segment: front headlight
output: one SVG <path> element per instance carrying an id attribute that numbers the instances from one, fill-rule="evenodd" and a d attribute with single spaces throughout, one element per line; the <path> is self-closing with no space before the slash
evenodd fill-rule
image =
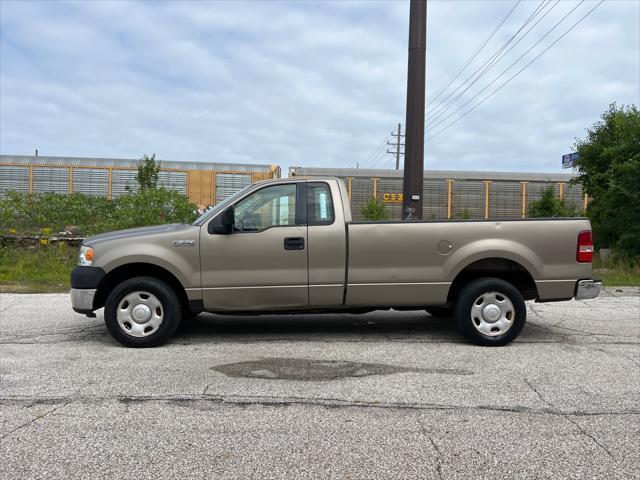
<path id="1" fill-rule="evenodd" d="M 79 257 L 78 264 L 85 266 L 91 266 L 93 261 L 94 255 L 93 248 L 88 246 L 82 245 L 79 252 Z"/>

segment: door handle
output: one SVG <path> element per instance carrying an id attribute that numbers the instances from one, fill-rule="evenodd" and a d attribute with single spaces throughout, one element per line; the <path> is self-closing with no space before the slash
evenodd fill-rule
<path id="1" fill-rule="evenodd" d="M 288 237 L 284 239 L 284 249 L 287 250 L 303 250 L 304 248 L 304 238 L 302 237 Z"/>

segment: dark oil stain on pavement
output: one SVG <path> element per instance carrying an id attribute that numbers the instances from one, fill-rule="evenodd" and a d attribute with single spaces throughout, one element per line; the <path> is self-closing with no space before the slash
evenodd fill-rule
<path id="1" fill-rule="evenodd" d="M 313 381 L 334 380 L 349 377 L 365 377 L 375 375 L 386 375 L 411 372 L 433 374 L 462 375 L 472 375 L 471 371 L 456 369 L 443 369 L 411 368 L 373 363 L 362 363 L 346 361 L 304 359 L 296 358 L 267 358 L 261 360 L 240 362 L 214 366 L 210 368 L 229 377 L 244 378 L 257 378 L 275 380 Z"/>

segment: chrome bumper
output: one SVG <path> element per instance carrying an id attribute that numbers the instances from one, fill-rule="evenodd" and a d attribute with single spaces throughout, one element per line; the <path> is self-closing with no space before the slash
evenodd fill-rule
<path id="1" fill-rule="evenodd" d="M 600 295 L 602 288 L 602 282 L 598 280 L 593 280 L 582 280 L 578 281 L 576 289 L 576 293 L 575 298 L 579 300 L 596 298 Z"/>
<path id="2" fill-rule="evenodd" d="M 75 312 L 80 313 L 89 313 L 93 311 L 93 302 L 96 291 L 96 289 L 76 289 L 72 288 L 70 291 L 70 295 L 72 307 Z"/>

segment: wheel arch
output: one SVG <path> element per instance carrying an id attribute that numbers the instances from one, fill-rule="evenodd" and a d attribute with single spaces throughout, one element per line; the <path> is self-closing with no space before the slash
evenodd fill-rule
<path id="1" fill-rule="evenodd" d="M 104 306 L 109 293 L 119 284 L 126 280 L 136 277 L 152 277 L 167 283 L 174 291 L 180 301 L 183 311 L 189 311 L 189 300 L 185 289 L 176 276 L 166 269 L 160 266 L 153 264 L 141 262 L 123 264 L 115 268 L 107 273 L 98 285 L 94 299 L 93 310 L 96 310 Z"/>
<path id="2" fill-rule="evenodd" d="M 525 300 L 529 300 L 538 298 L 538 293 L 536 284 L 532 275 L 529 270 L 520 263 L 512 259 L 498 256 L 493 256 L 484 258 L 477 259 L 469 263 L 458 271 L 450 286 L 447 297 L 447 302 L 452 303 L 457 299 L 463 286 L 474 280 L 485 277 L 492 277 L 501 279 L 510 283 L 519 290 Z"/>

